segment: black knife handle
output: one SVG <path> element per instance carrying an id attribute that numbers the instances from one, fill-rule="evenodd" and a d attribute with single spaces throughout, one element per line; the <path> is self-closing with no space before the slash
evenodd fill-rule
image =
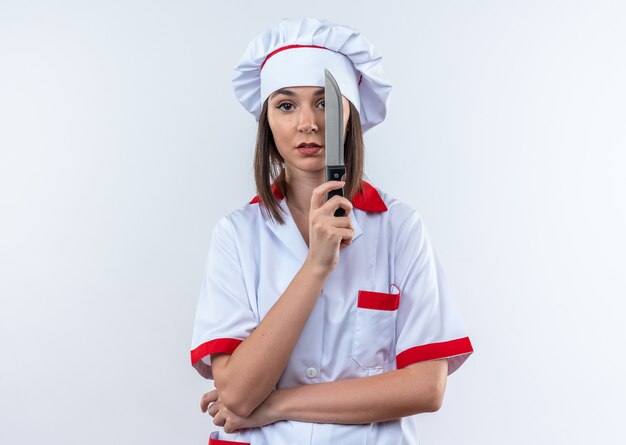
<path id="1" fill-rule="evenodd" d="M 339 166 L 327 166 L 327 177 L 329 181 L 341 181 L 346 171 L 344 164 Z M 343 188 L 328 191 L 327 201 L 336 195 L 344 197 Z M 341 217 L 345 216 L 345 209 L 341 207 L 335 211 L 334 216 L 337 217 Z"/>

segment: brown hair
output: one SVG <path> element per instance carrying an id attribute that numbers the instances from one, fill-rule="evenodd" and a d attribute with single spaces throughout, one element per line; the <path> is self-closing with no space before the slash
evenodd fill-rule
<path id="1" fill-rule="evenodd" d="M 267 116 L 268 100 L 266 100 L 261 111 L 258 127 L 254 163 L 255 181 L 258 195 L 261 200 L 259 204 L 264 206 L 269 212 L 270 218 L 283 224 L 284 220 L 281 214 L 281 210 L 276 201 L 272 192 L 272 185 L 274 181 L 284 196 L 285 192 L 284 186 L 285 172 L 282 164 L 284 160 L 277 150 Z M 358 193 L 362 193 L 362 182 L 364 166 L 364 146 L 359 114 L 353 104 L 349 101 L 350 115 L 348 120 L 344 152 L 344 161 L 346 168 L 344 195 L 349 201 Z"/>

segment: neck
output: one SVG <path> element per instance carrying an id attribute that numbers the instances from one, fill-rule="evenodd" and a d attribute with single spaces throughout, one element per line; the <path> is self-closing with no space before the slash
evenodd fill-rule
<path id="1" fill-rule="evenodd" d="M 308 214 L 310 209 L 311 201 L 313 190 L 324 182 L 324 170 L 309 172 L 293 172 L 285 170 L 284 186 L 285 196 L 288 204 L 291 209 L 295 209 L 303 213 Z"/>

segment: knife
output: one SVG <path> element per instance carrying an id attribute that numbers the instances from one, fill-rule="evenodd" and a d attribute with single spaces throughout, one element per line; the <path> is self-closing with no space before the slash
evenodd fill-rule
<path id="1" fill-rule="evenodd" d="M 325 68 L 325 140 L 326 162 L 326 182 L 333 180 L 340 181 L 345 173 L 346 169 L 344 162 L 343 129 L 343 107 L 341 91 L 335 79 L 329 71 Z M 341 189 L 328 191 L 326 201 L 336 195 L 344 196 L 344 191 L 342 187 Z M 338 217 L 345 216 L 345 210 L 340 207 L 335 211 L 334 216 Z"/>

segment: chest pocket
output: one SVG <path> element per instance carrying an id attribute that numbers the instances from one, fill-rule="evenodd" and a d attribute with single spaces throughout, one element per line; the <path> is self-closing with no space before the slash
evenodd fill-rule
<path id="1" fill-rule="evenodd" d="M 363 369 L 382 368 L 384 364 L 395 360 L 395 331 L 397 312 L 400 300 L 400 291 L 394 284 L 395 292 L 388 293 L 359 290 L 358 294 L 352 353 L 353 358 Z"/>

